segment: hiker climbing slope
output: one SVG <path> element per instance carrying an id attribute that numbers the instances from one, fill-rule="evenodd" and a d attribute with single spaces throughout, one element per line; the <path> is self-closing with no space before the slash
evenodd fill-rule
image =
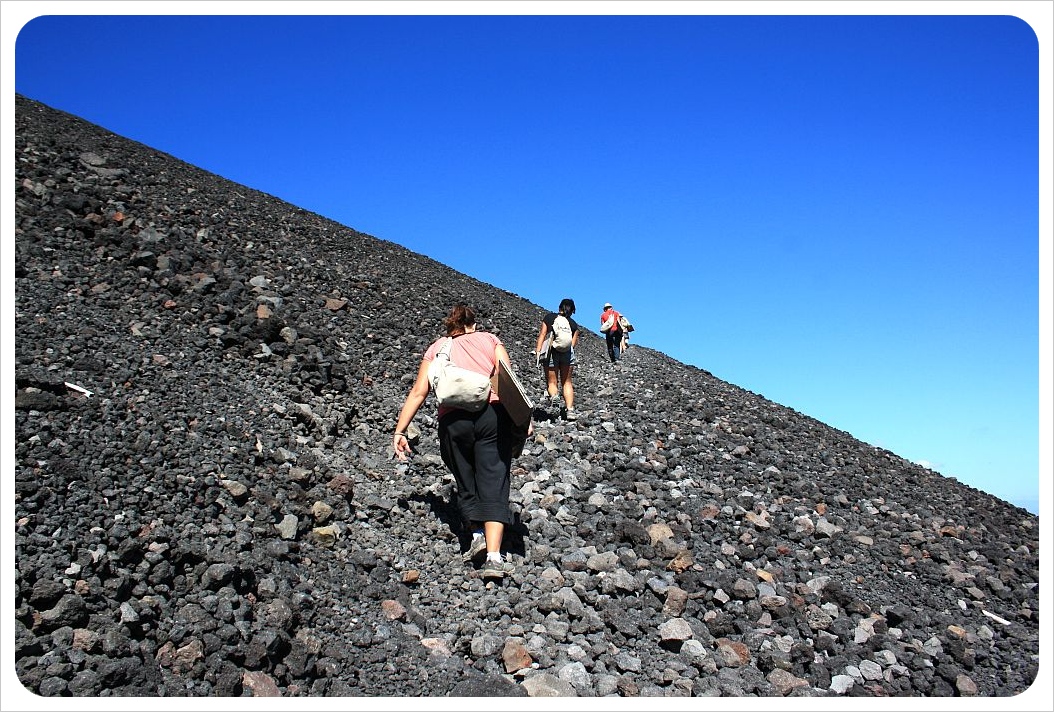
<path id="1" fill-rule="evenodd" d="M 557 312 L 550 312 L 544 317 L 539 329 L 535 351 L 538 361 L 544 369 L 548 399 L 554 405 L 559 405 L 561 394 L 563 399 L 565 419 L 572 420 L 576 418 L 574 407 L 574 393 L 572 374 L 575 363 L 575 355 L 574 348 L 577 344 L 580 331 L 579 325 L 571 318 L 575 311 L 575 304 L 572 299 L 566 298 L 560 302 Z"/>
<path id="2" fill-rule="evenodd" d="M 620 321 L 620 316 L 619 312 L 615 310 L 610 302 L 605 302 L 601 316 L 600 314 L 601 328 L 601 332 L 605 334 L 607 350 L 611 362 L 617 364 L 620 358 L 623 333 Z"/>

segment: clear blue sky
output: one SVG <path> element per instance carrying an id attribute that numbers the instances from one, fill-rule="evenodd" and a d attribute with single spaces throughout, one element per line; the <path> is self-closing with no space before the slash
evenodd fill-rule
<path id="1" fill-rule="evenodd" d="M 912 13 L 898 16 L 570 16 L 178 16 L 178 12 L 252 12 L 251 3 L 162 3 L 171 16 L 122 15 L 151 4 L 91 3 L 84 9 L 117 15 L 45 16 L 48 3 L 4 3 L 25 18 L 19 29 L 5 29 L 5 61 L 14 55 L 14 72 L 5 75 L 5 103 L 17 91 L 205 169 L 415 251 L 549 308 L 572 296 L 582 323 L 596 331 L 602 303 L 609 300 L 636 322 L 635 341 L 1037 513 L 1041 450 L 1050 479 L 1049 442 L 1040 439 L 1040 412 L 1050 413 L 1049 393 L 1040 398 L 1041 291 L 1049 278 L 1049 212 L 1041 271 L 1040 213 L 1049 210 L 1049 155 L 1042 164 L 1048 194 L 1040 201 L 1040 107 L 1049 112 L 1049 93 L 1040 94 L 1040 40 L 1010 3 L 989 4 L 990 15 L 949 16 L 955 4 L 870 3 L 871 11 Z M 487 13 L 503 4 L 464 4 L 460 12 Z M 517 11 L 562 12 L 559 6 L 526 3 Z M 821 12 L 853 12 L 853 3 L 826 3 Z M 348 4 L 306 3 L 306 7 L 355 12 Z M 380 3 L 395 13 L 423 6 Z M 518 258 L 495 260 L 495 249 Z"/>

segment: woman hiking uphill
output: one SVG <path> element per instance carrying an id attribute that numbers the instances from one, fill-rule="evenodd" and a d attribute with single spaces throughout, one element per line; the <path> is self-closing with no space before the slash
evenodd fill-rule
<path id="1" fill-rule="evenodd" d="M 486 407 L 476 412 L 440 405 L 438 434 L 442 459 L 454 476 L 457 486 L 457 504 L 462 520 L 473 530 L 473 539 L 464 559 L 473 560 L 487 552 L 482 572 L 483 578 L 502 578 L 507 570 L 500 551 L 505 527 L 513 522 L 509 505 L 510 475 L 513 448 L 512 421 L 492 389 Z M 439 338 L 428 347 L 421 361 L 416 379 L 400 411 L 392 443 L 397 458 L 403 462 L 412 451 L 405 432 L 429 394 L 428 368 L 436 355 L 451 336 L 450 359 L 453 364 L 488 376 L 495 372 L 498 360 L 511 363 L 505 347 L 494 334 L 477 331 L 475 312 L 463 303 L 452 308 L 444 322 L 447 336 Z"/>
<path id="2" fill-rule="evenodd" d="M 557 312 L 547 313 L 540 326 L 535 352 L 545 371 L 548 398 L 556 405 L 562 393 L 565 408 L 564 412 L 566 420 L 573 420 L 577 417 L 574 408 L 574 390 L 572 380 L 572 371 L 575 364 L 574 348 L 579 338 L 579 325 L 571 318 L 575 311 L 575 305 L 573 299 L 565 298 L 560 303 Z"/>

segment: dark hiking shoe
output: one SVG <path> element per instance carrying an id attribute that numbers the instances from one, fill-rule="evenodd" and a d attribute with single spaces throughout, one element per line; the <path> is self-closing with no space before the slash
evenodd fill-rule
<path id="1" fill-rule="evenodd" d="M 513 569 L 511 563 L 504 561 L 499 561 L 487 560 L 484 565 L 481 571 L 481 576 L 485 579 L 502 579 L 507 573 L 511 573 Z"/>
<path id="2" fill-rule="evenodd" d="M 468 549 L 462 556 L 465 563 L 471 562 L 481 557 L 486 551 L 486 540 L 484 536 L 474 536 Z"/>

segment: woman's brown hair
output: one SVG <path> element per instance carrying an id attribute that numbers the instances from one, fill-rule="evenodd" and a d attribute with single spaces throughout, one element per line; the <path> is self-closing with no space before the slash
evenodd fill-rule
<path id="1" fill-rule="evenodd" d="M 466 328 L 476 323 L 476 316 L 474 310 L 464 303 L 459 303 L 454 306 L 444 321 L 444 324 L 447 332 L 447 336 L 453 336 L 462 334 L 466 332 Z"/>

